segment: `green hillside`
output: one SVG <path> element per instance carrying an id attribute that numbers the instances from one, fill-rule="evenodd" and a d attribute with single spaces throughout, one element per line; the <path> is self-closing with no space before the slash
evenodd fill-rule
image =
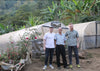
<path id="1" fill-rule="evenodd" d="M 98 20 L 99 22 L 100 18 L 100 1 L 98 0 L 0 0 L 0 34 L 8 33 L 9 32 L 14 31 L 27 27 L 29 27 L 44 23 L 45 22 L 56 20 L 58 20 L 62 22 L 66 25 L 71 22 L 74 23 L 86 22 L 91 21 Z"/>

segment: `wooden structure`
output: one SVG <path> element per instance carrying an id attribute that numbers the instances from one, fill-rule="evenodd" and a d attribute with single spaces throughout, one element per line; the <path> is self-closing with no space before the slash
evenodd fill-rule
<path id="1" fill-rule="evenodd" d="M 1 69 L 1 70 L 6 71 L 10 70 L 11 71 L 21 71 L 21 70 L 25 65 L 25 60 L 23 59 L 21 59 L 19 63 L 15 65 L 3 62 L 0 63 Z"/>

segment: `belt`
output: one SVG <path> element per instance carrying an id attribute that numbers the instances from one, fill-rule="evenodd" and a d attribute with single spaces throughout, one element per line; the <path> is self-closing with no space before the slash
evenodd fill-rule
<path id="1" fill-rule="evenodd" d="M 62 44 L 56 44 L 59 46 L 65 46 Z"/>

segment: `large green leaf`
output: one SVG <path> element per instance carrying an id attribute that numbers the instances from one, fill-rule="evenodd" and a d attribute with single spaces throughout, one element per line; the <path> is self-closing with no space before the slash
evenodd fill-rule
<path id="1" fill-rule="evenodd" d="M 74 3 L 77 7 L 78 3 L 76 0 L 73 0 Z"/>
<path id="2" fill-rule="evenodd" d="M 0 28 L 2 29 L 6 29 L 5 28 L 3 24 L 0 24 Z"/>

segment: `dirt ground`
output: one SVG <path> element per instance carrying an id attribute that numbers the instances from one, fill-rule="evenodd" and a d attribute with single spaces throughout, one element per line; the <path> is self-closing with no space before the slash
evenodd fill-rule
<path id="1" fill-rule="evenodd" d="M 75 64 L 75 59 L 73 56 L 73 69 L 65 69 L 64 70 L 63 65 L 60 70 L 58 70 L 56 65 L 54 62 L 53 65 L 55 68 L 54 70 L 50 69 L 48 65 L 48 68 L 44 71 L 100 71 L 100 48 L 96 49 L 89 49 L 85 51 L 89 53 L 91 57 L 86 59 L 80 59 L 80 62 L 81 68 L 77 68 Z M 42 69 L 44 65 L 44 62 L 39 59 L 35 59 L 32 64 L 26 65 L 24 69 L 24 71 L 43 71 L 43 69 Z M 54 59 L 53 62 L 55 60 L 55 56 L 54 55 Z M 68 57 L 67 60 L 68 62 Z"/>

